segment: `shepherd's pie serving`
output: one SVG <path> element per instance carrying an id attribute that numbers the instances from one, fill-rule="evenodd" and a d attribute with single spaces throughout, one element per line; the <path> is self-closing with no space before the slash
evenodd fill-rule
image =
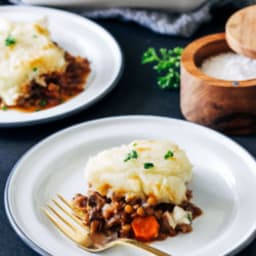
<path id="1" fill-rule="evenodd" d="M 89 228 L 92 237 L 96 234 L 103 234 L 107 236 L 135 238 L 144 241 L 150 241 L 176 235 L 180 232 L 186 233 L 192 230 L 192 220 L 201 214 L 201 210 L 190 202 L 193 193 L 185 187 L 191 181 L 192 175 L 192 167 L 184 151 L 180 149 L 177 145 L 169 141 L 147 140 L 133 141 L 131 144 L 113 148 L 103 151 L 92 157 L 88 161 L 85 170 L 86 180 L 88 183 L 88 187 L 87 195 L 77 194 L 73 200 L 73 206 L 75 211 Z"/>
<path id="2" fill-rule="evenodd" d="M 1 18 L 0 21 L 0 100 L 2 107 L 18 107 L 27 111 L 39 110 L 57 105 L 82 91 L 88 75 L 90 71 L 90 66 L 87 59 L 79 57 L 74 57 L 68 53 L 56 43 L 52 41 L 50 33 L 47 26 L 47 20 L 45 19 L 35 22 L 21 22 L 11 21 Z"/>

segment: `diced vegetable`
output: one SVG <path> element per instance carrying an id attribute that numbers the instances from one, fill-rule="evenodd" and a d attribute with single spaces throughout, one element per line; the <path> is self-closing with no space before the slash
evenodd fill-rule
<path id="1" fill-rule="evenodd" d="M 188 218 L 188 212 L 184 210 L 180 207 L 179 206 L 175 206 L 172 214 L 173 216 L 173 218 L 176 224 L 191 224 L 191 222 Z"/>
<path id="2" fill-rule="evenodd" d="M 172 214 L 167 211 L 164 213 L 164 217 L 165 215 L 170 226 L 170 228 L 171 226 L 174 230 L 176 226 L 176 224 L 173 218 Z"/>
<path id="3" fill-rule="evenodd" d="M 158 236 L 159 232 L 159 224 L 154 216 L 148 216 L 146 217 L 136 217 L 132 222 L 132 228 L 136 239 L 144 241 L 149 241 Z"/>

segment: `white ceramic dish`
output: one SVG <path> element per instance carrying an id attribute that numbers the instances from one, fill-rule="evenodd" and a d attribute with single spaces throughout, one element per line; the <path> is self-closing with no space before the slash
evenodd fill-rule
<path id="1" fill-rule="evenodd" d="M 78 6 L 90 8 L 91 7 L 95 8 L 112 7 L 132 7 L 147 8 L 166 9 L 178 11 L 190 11 L 195 9 L 202 5 L 207 0 L 178 0 L 180 1 L 172 0 L 131 0 L 127 1 L 119 0 L 71 0 L 73 1 L 67 0 L 22 0 L 20 1 L 26 4 L 41 5 L 61 6 L 70 7 Z"/>
<path id="2" fill-rule="evenodd" d="M 63 117 L 71 114 L 77 111 L 88 107 L 108 93 L 118 81 L 122 71 L 122 56 L 120 48 L 114 38 L 105 30 L 94 22 L 80 16 L 63 11 L 47 8 L 36 7 L 6 6 L 0 8 L 0 16 L 13 20 L 24 21 L 30 21 L 37 20 L 43 17 L 47 17 L 49 21 L 49 26 L 53 40 L 60 44 L 64 49 L 76 55 L 86 56 L 90 61 L 92 72 L 87 81 L 86 88 L 82 93 L 70 100 L 58 106 L 42 111 L 32 113 L 28 113 L 12 110 L 4 111 L 0 109 L 0 126 L 21 126 L 48 121 Z"/>
<path id="3" fill-rule="evenodd" d="M 86 191 L 86 181 L 84 177 L 84 167 L 88 157 L 104 149 L 130 142 L 135 139 L 148 139 L 152 138 L 173 140 L 181 146 L 187 153 L 194 166 L 192 183 L 190 185 L 194 195 L 194 203 L 203 209 L 204 214 L 193 222 L 193 232 L 158 242 L 154 242 L 153 245 L 176 256 L 188 255 L 193 256 L 216 256 L 233 254 L 250 242 L 256 229 L 256 208 L 255 204 L 256 184 L 256 162 L 246 151 L 237 144 L 226 137 L 212 130 L 185 121 L 151 116 L 129 116 L 103 119 L 85 123 L 61 131 L 39 143 L 23 156 L 13 169 L 7 183 L 5 193 L 5 205 L 7 214 L 12 225 L 19 236 L 32 248 L 42 255 L 66 255 L 79 256 L 90 255 L 79 248 L 56 230 L 39 209 L 58 193 L 60 193 L 71 199 L 74 194 Z M 149 255 L 130 248 L 118 247 L 103 254 L 112 256 L 119 255 Z"/>

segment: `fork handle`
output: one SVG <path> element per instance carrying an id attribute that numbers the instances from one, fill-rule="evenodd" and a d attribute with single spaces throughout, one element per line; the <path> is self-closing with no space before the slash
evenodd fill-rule
<path id="1" fill-rule="evenodd" d="M 167 254 L 167 253 L 162 251 L 158 249 L 148 245 L 148 244 L 134 240 L 130 239 L 120 239 L 115 241 L 119 244 L 121 244 L 128 245 L 139 248 L 144 249 L 144 250 L 149 252 L 157 256 L 171 256 L 171 254 Z"/>

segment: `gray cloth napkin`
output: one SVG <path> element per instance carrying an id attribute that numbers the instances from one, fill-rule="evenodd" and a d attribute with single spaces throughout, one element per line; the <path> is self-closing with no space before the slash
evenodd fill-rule
<path id="1" fill-rule="evenodd" d="M 99 19 L 116 18 L 125 21 L 129 21 L 134 22 L 151 30 L 157 33 L 167 35 L 173 35 L 187 37 L 191 36 L 195 31 L 201 24 L 210 20 L 211 19 L 210 10 L 212 6 L 220 6 L 227 3 L 227 2 L 231 2 L 237 6 L 242 7 L 256 2 L 256 0 L 207 0 L 205 4 L 196 10 L 191 12 L 178 14 L 178 13 L 159 11 L 161 10 L 146 10 L 126 8 L 120 8 L 98 9 L 88 11 L 80 10 L 76 12 L 86 17 L 94 19 Z M 11 3 L 21 4 L 23 0 L 10 0 Z"/>
<path id="2" fill-rule="evenodd" d="M 196 30 L 198 26 L 204 22 L 208 21 L 210 18 L 210 4 L 206 4 L 206 5 L 199 9 L 195 11 L 190 13 L 178 14 L 173 14 L 160 11 L 140 10 L 125 8 L 120 9 L 120 8 L 103 9 L 99 10 L 89 11 L 82 12 L 83 15 L 89 18 L 97 19 L 98 18 L 118 18 L 125 21 L 130 21 L 135 22 L 160 34 L 171 35 L 176 35 L 188 37 Z"/>
<path id="3" fill-rule="evenodd" d="M 89 18 L 95 19 L 102 18 L 100 19 L 113 18 L 117 18 L 124 21 L 130 21 L 135 22 L 157 33 L 167 35 L 173 35 L 187 37 L 191 36 L 201 24 L 210 20 L 211 19 L 210 10 L 212 6 L 220 6 L 229 2 L 233 3 L 239 7 L 242 7 L 256 2 L 256 0 L 208 0 L 205 4 L 196 10 L 188 13 L 184 13 L 178 14 L 160 11 L 144 10 L 125 8 L 98 9 L 97 10 L 80 12 L 81 14 Z"/>

